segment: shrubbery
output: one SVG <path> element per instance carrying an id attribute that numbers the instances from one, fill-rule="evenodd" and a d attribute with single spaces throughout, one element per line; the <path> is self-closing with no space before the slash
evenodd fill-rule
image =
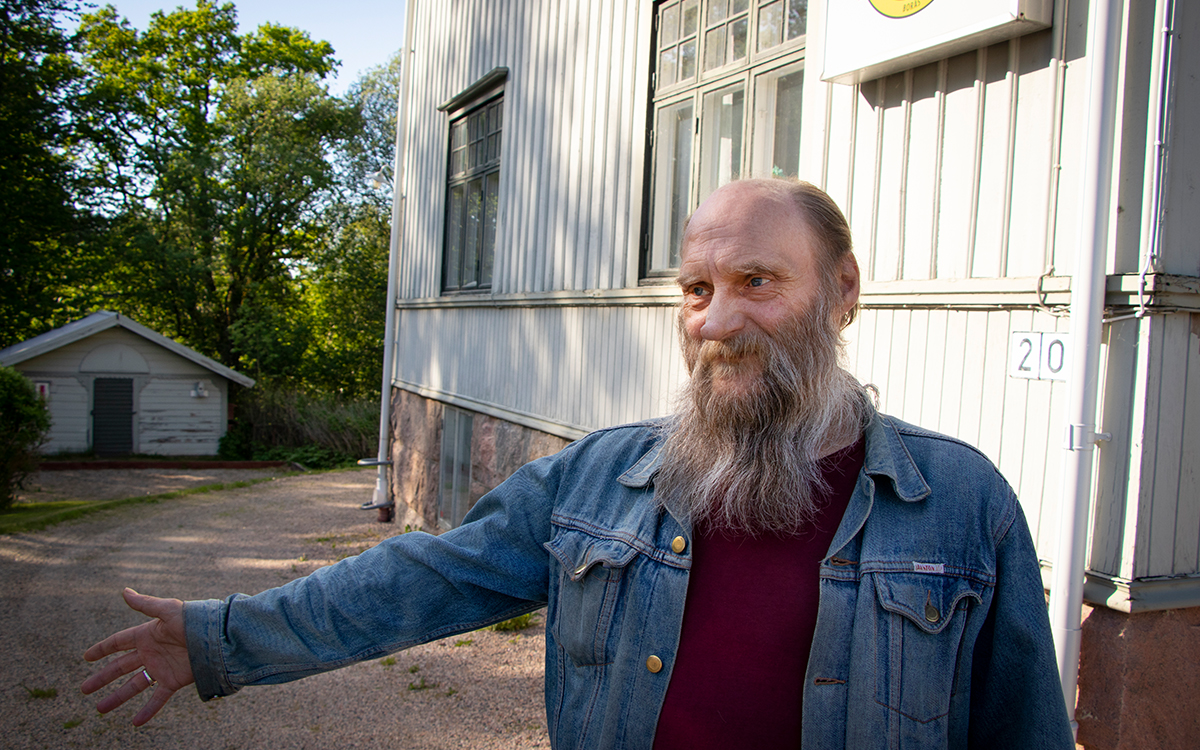
<path id="1" fill-rule="evenodd" d="M 312 396 L 297 392 L 258 387 L 239 394 L 236 422 L 220 442 L 219 455 L 227 460 L 283 460 L 298 463 L 308 468 L 329 468 L 352 464 L 359 458 L 376 455 L 378 424 L 378 402 L 363 400 L 347 400 L 329 396 Z"/>
<path id="2" fill-rule="evenodd" d="M 37 469 L 37 449 L 41 446 L 50 427 L 50 419 L 46 406 L 30 382 L 13 368 L 0 366 L 0 510 L 10 507 L 16 498 L 16 491 L 21 488 L 26 477 Z"/>

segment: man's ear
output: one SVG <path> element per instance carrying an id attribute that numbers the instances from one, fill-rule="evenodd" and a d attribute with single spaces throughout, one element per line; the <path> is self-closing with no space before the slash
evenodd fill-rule
<path id="1" fill-rule="evenodd" d="M 860 275 L 858 266 L 853 253 L 847 252 L 838 264 L 838 271 L 839 286 L 841 293 L 841 315 L 845 315 L 853 309 L 858 302 L 860 291 Z"/>

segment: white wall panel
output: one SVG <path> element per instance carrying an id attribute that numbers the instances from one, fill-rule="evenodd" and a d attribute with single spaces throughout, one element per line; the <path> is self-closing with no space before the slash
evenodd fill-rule
<path id="1" fill-rule="evenodd" d="M 49 379 L 51 383 L 49 410 L 51 418 L 51 426 L 47 442 L 41 449 L 43 454 L 86 452 L 89 446 L 89 417 L 90 409 L 88 390 L 74 378 L 54 377 Z"/>
<path id="2" fill-rule="evenodd" d="M 1061 440 L 1055 437 L 1061 405 L 1053 396 L 1065 389 L 1062 383 L 1013 379 L 1007 376 L 1008 333 L 1012 330 L 1056 330 L 1057 318 L 1029 311 L 900 310 L 867 309 L 847 331 L 849 367 L 861 381 L 879 386 L 881 410 L 903 419 L 962 439 L 983 451 L 998 466 L 1019 496 L 1041 556 L 1049 557 L 1057 527 L 1057 504 L 1046 502 L 1057 494 Z"/>
<path id="3" fill-rule="evenodd" d="M 683 376 L 674 334 L 674 307 L 665 306 L 572 306 L 429 309 L 405 310 L 399 334 L 398 381 L 442 394 L 469 399 L 485 405 L 586 430 L 667 414 L 672 396 Z"/>
<path id="4" fill-rule="evenodd" d="M 424 3 L 418 9 L 409 118 L 411 147 L 406 157 L 406 212 L 402 244 L 400 299 L 431 298 L 440 292 L 448 119 L 435 108 L 496 67 L 509 67 L 505 96 L 500 195 L 493 290 L 496 294 L 623 287 L 636 283 L 637 254 L 636 223 L 640 222 L 641 174 L 644 155 L 644 114 L 636 104 L 644 99 L 648 84 L 649 5 L 637 0 L 568 2 L 467 1 L 444 4 Z"/>
<path id="5" fill-rule="evenodd" d="M 189 394 L 195 380 L 162 380 L 154 379 L 138 393 L 136 422 L 137 436 L 137 452 L 160 455 L 216 455 L 218 442 L 225 431 L 224 399 L 217 383 L 210 379 L 201 379 L 210 394 L 208 398 L 191 398 Z"/>

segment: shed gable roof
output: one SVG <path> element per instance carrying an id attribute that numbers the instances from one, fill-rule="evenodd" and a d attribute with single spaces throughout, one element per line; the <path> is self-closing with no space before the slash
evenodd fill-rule
<path id="1" fill-rule="evenodd" d="M 11 366 L 81 340 L 113 327 L 120 327 L 140 336 L 161 347 L 242 386 L 249 387 L 254 386 L 254 380 L 233 370 L 118 313 L 107 311 L 98 311 L 80 319 L 0 351 L 0 364 Z"/>

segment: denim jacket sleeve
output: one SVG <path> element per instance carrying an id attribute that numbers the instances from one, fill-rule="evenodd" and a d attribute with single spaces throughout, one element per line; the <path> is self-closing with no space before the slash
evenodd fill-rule
<path id="1" fill-rule="evenodd" d="M 997 583 L 991 601 L 991 606 L 975 642 L 972 660 L 969 741 L 969 748 L 1004 750 L 1018 747 L 1033 750 L 1070 750 L 1074 745 L 1065 710 L 1044 602 L 1044 592 L 1032 539 L 1023 514 L 1018 511 L 996 548 Z"/>
<path id="2" fill-rule="evenodd" d="M 231 694 L 245 685 L 280 683 L 319 673 L 496 622 L 545 605 L 547 588 L 547 554 L 543 545 L 550 537 L 549 508 L 557 480 L 558 464 L 549 458 L 526 465 L 497 490 L 481 498 L 463 525 L 438 537 L 416 532 L 396 536 L 358 555 L 256 596 L 234 595 L 226 599 L 189 602 L 184 605 L 189 654 L 199 694 L 204 699 Z"/>

